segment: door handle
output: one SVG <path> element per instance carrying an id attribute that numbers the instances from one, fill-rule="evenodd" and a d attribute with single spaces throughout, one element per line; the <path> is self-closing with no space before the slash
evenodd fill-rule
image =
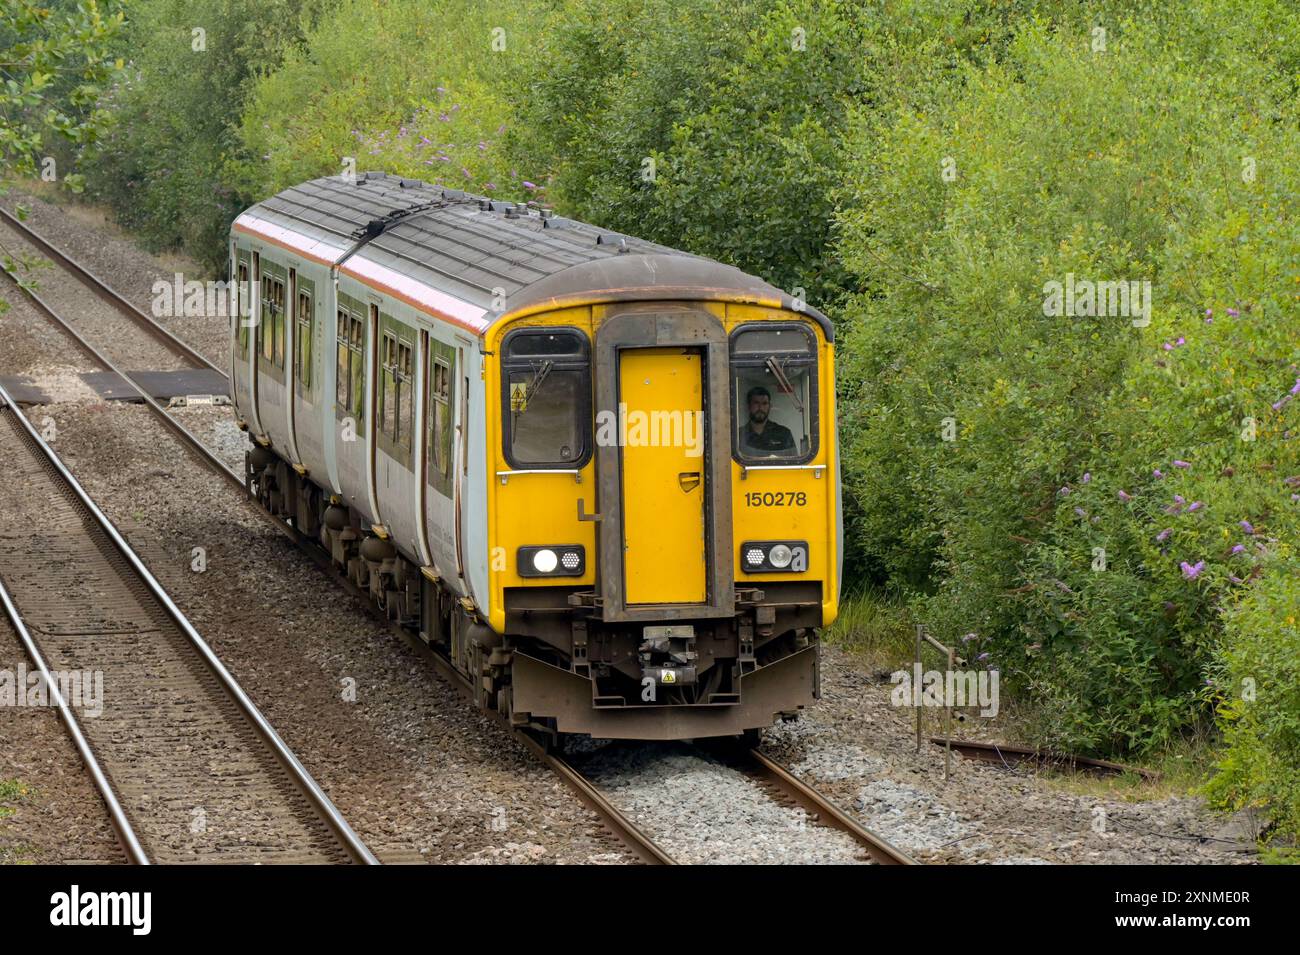
<path id="1" fill-rule="evenodd" d="M 689 493 L 699 486 L 701 479 L 701 473 L 697 471 L 695 472 L 680 472 L 678 476 L 679 484 L 684 492 Z"/>

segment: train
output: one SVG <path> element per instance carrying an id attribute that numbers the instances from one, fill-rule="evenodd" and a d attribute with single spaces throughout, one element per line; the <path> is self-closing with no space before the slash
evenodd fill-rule
<path id="1" fill-rule="evenodd" d="M 832 323 L 814 306 L 732 266 L 564 217 L 533 202 L 500 201 L 378 171 L 315 179 L 268 197 L 237 216 L 230 231 L 230 267 L 238 300 L 230 322 L 230 378 L 235 422 L 250 436 L 244 471 L 250 494 L 319 545 L 383 612 L 445 656 L 473 687 L 474 703 L 553 743 L 576 737 L 657 740 L 733 737 L 754 743 L 766 727 L 795 718 L 819 696 L 820 635 L 836 618 L 840 597 L 842 534 Z"/>

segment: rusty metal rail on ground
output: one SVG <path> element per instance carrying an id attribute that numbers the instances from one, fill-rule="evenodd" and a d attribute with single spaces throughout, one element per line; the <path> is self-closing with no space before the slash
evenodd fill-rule
<path id="1" fill-rule="evenodd" d="M 1073 771 L 1083 771 L 1102 776 L 1134 774 L 1148 781 L 1157 781 L 1161 775 L 1155 771 L 1092 758 L 1036 749 L 1009 744 L 953 739 L 938 736 L 930 737 L 931 744 L 947 747 L 965 757 L 1003 766 L 1010 769 L 1026 762 L 1034 763 L 1039 769 L 1048 767 Z"/>

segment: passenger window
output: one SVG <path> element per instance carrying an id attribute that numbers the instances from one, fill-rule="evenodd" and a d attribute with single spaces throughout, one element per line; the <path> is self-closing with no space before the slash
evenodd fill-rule
<path id="1" fill-rule="evenodd" d="M 435 471 L 444 477 L 450 475 L 451 445 L 451 419 L 450 392 L 451 368 L 444 358 L 435 358 L 432 368 L 431 393 L 431 406 L 429 444 L 429 459 Z"/>
<path id="2" fill-rule="evenodd" d="M 397 339 L 392 332 L 384 332 L 383 337 L 382 382 L 380 416 L 381 420 L 380 429 L 383 433 L 396 440 L 400 418 L 400 395 L 396 370 L 397 354 Z"/>
<path id="3" fill-rule="evenodd" d="M 399 341 L 397 348 L 397 360 L 396 367 L 398 398 L 397 431 L 396 438 L 399 445 L 409 450 L 412 445 L 413 433 L 412 366 L 412 349 L 409 344 Z"/>
<path id="4" fill-rule="evenodd" d="M 364 350 L 366 345 L 365 323 L 357 316 L 349 316 L 350 333 L 349 342 L 351 373 L 349 407 L 352 412 L 359 416 L 364 408 L 363 403 L 366 371 Z"/>
<path id="5" fill-rule="evenodd" d="M 279 368 L 284 368 L 285 302 L 285 286 L 282 281 L 265 274 L 262 280 L 262 313 L 259 329 L 262 357 L 269 362 L 273 362 Z"/>
<path id="6" fill-rule="evenodd" d="M 338 370 L 336 386 L 336 402 L 339 410 L 358 415 L 362 409 L 365 368 L 364 363 L 364 346 L 365 342 L 364 325 L 361 320 L 341 308 L 338 312 L 338 328 L 336 351 Z"/>
<path id="7" fill-rule="evenodd" d="M 558 329 L 522 329 L 507 336 L 503 366 L 503 404 L 505 455 L 511 466 L 518 468 L 539 467 L 580 468 L 589 457 L 590 405 L 591 385 L 587 337 L 576 330 Z"/>
<path id="8" fill-rule="evenodd" d="M 350 315 L 345 311 L 340 309 L 337 314 L 337 366 L 336 403 L 338 408 L 345 411 L 349 410 L 350 384 L 350 351 L 349 346 L 350 324 Z"/>
<path id="9" fill-rule="evenodd" d="M 734 453 L 740 461 L 754 463 L 769 462 L 796 463 L 809 461 L 817 452 L 817 358 L 815 338 L 806 326 L 773 323 L 743 327 L 732 335 L 731 360 Z"/>
<path id="10" fill-rule="evenodd" d="M 295 363 L 298 379 L 304 391 L 311 387 L 313 323 L 312 299 L 310 293 L 303 291 L 298 293 L 297 323 L 295 339 Z"/>
<path id="11" fill-rule="evenodd" d="M 248 284 L 248 265 L 242 262 L 238 266 L 235 292 L 236 302 L 237 341 L 240 357 L 244 359 L 248 358 L 249 330 L 246 320 L 249 316 L 249 305 L 251 294 Z"/>

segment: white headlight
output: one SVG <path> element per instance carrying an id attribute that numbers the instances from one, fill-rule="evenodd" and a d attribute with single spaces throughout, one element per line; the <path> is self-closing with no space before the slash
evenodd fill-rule
<path id="1" fill-rule="evenodd" d="M 783 544 L 777 544 L 771 548 L 768 554 L 768 559 L 771 565 L 775 567 L 784 569 L 790 565 L 792 558 L 792 552 L 790 548 Z"/>
<path id="2" fill-rule="evenodd" d="M 554 550 L 548 549 L 540 549 L 533 554 L 532 561 L 534 569 L 539 573 L 548 574 L 554 571 L 558 564 L 558 558 Z"/>

